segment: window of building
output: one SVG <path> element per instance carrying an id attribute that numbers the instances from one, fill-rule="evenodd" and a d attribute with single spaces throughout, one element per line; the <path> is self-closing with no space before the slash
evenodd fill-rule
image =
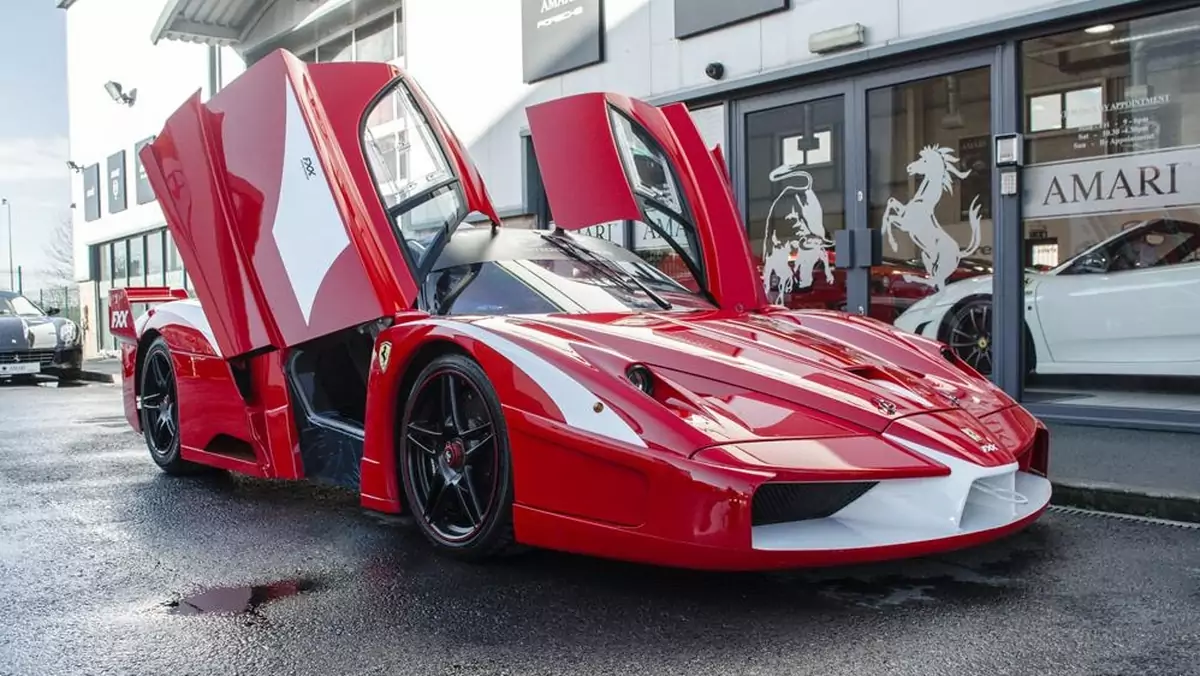
<path id="1" fill-rule="evenodd" d="M 112 286 L 118 288 L 128 285 L 128 244 L 127 240 L 120 240 L 112 243 L 113 259 L 113 282 Z"/>
<path id="2" fill-rule="evenodd" d="M 870 270 L 870 316 L 894 323 L 917 301 L 953 288 L 956 283 L 993 271 L 991 116 L 991 68 L 982 67 L 874 89 L 867 92 L 868 224 L 880 228 L 884 261 Z M 977 296 L 974 303 L 960 304 L 941 319 L 935 337 L 947 343 L 962 359 L 987 376 L 995 370 L 991 337 L 991 299 Z"/>
<path id="3" fill-rule="evenodd" d="M 317 61 L 321 63 L 338 62 L 347 62 L 353 60 L 354 43 L 352 34 L 347 34 L 332 39 L 318 46 L 315 52 Z"/>
<path id="4" fill-rule="evenodd" d="M 145 285 L 145 238 L 141 236 L 136 236 L 129 240 L 129 249 L 128 282 L 130 286 L 141 286 Z"/>
<path id="5" fill-rule="evenodd" d="M 355 45 L 355 61 L 388 62 L 396 58 L 396 49 L 395 38 L 396 26 L 394 16 L 390 14 L 358 28 L 353 32 Z"/>
<path id="6" fill-rule="evenodd" d="M 832 248 L 836 232 L 847 227 L 845 196 L 845 104 L 841 95 L 827 98 L 787 104 L 750 113 L 745 118 L 747 182 L 746 209 L 750 247 L 760 271 L 769 300 L 793 308 L 844 308 L 847 300 L 844 272 L 834 276 Z M 885 142 L 893 138 L 888 129 L 881 127 L 879 140 Z M 888 149 L 888 153 L 902 152 L 908 148 Z"/>
<path id="7" fill-rule="evenodd" d="M 1200 408 L 1200 314 L 1195 310 L 1200 288 L 1200 66 L 1200 8 L 1111 23 L 1099 31 L 1077 30 L 1027 41 L 1022 44 L 1024 92 L 1028 107 L 1025 129 L 1027 166 L 1022 177 L 1026 264 L 1033 269 L 1026 276 L 1027 401 L 1133 408 Z"/>
<path id="8" fill-rule="evenodd" d="M 148 285 L 160 285 L 164 283 L 164 231 L 160 230 L 146 235 L 146 279 Z"/>
<path id="9" fill-rule="evenodd" d="M 111 284 L 112 276 L 112 244 L 103 244 L 98 247 L 98 278 L 101 288 L 106 288 Z"/>
<path id="10" fill-rule="evenodd" d="M 402 9 L 396 9 L 344 33 L 328 38 L 314 46 L 298 54 L 300 59 L 309 63 L 320 63 L 358 61 L 400 63 L 404 56 L 404 26 Z"/>
<path id="11" fill-rule="evenodd" d="M 166 250 L 165 259 L 166 263 L 165 268 L 167 272 L 173 272 L 183 270 L 183 265 L 178 250 L 171 235 L 169 230 L 164 230 L 163 233 L 165 241 Z"/>

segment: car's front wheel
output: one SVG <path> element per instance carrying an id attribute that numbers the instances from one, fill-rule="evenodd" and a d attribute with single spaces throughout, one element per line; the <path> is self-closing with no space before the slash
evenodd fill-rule
<path id="1" fill-rule="evenodd" d="M 202 466 L 183 460 L 180 451 L 178 391 L 171 355 L 165 339 L 159 337 L 154 340 L 143 357 L 140 377 L 140 405 L 139 416 L 144 438 L 153 460 L 167 474 L 190 474 L 200 470 Z"/>
<path id="2" fill-rule="evenodd" d="M 990 376 L 994 368 L 992 300 L 988 297 L 975 297 L 956 305 L 947 315 L 940 330 L 939 339 L 948 345 L 958 357 L 984 376 Z M 1036 362 L 1035 348 L 1027 325 L 1023 330 L 1026 358 L 1026 374 L 1033 373 Z"/>
<path id="3" fill-rule="evenodd" d="M 481 367 L 473 360 L 461 354 L 447 354 L 434 359 L 418 374 L 405 402 L 398 438 L 398 468 L 407 504 L 424 536 L 442 551 L 464 559 L 481 560 L 505 553 L 513 544 L 512 506 L 513 486 L 508 437 L 499 399 Z"/>

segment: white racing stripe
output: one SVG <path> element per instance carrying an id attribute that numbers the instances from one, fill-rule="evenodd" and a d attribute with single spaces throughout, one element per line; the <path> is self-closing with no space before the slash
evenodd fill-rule
<path id="1" fill-rule="evenodd" d="M 646 446 L 644 440 L 619 416 L 606 405 L 598 414 L 593 408 L 598 399 L 593 393 L 572 377 L 545 359 L 499 334 L 474 324 L 449 320 L 428 319 L 416 323 L 449 327 L 478 340 L 503 355 L 547 393 L 562 413 L 566 424 L 594 434 L 642 447 Z"/>
<path id="2" fill-rule="evenodd" d="M 287 276 L 306 323 L 311 324 L 311 315 L 317 294 L 336 259 L 351 244 L 342 217 L 333 199 L 333 194 L 312 139 L 310 130 L 299 106 L 291 80 L 286 83 L 285 124 L 285 143 L 278 199 L 272 221 L 272 232 Z"/>
<path id="3" fill-rule="evenodd" d="M 155 314 L 161 316 L 168 321 L 189 327 L 201 333 L 205 338 L 216 355 L 222 356 L 210 324 L 198 300 L 192 299 L 166 302 L 155 308 Z"/>
<path id="4" fill-rule="evenodd" d="M 644 440 L 619 416 L 607 405 L 598 413 L 593 408 L 598 399 L 593 393 L 572 377 L 545 359 L 493 331 L 469 323 L 439 319 L 430 319 L 407 324 L 413 326 L 422 324 L 448 327 L 474 338 L 494 349 L 510 361 L 546 392 L 562 413 L 565 424 L 597 435 L 642 447 L 646 446 Z M 203 334 L 217 355 L 221 354 L 210 325 L 198 301 L 191 299 L 165 303 L 155 310 L 166 319 L 192 328 Z"/>

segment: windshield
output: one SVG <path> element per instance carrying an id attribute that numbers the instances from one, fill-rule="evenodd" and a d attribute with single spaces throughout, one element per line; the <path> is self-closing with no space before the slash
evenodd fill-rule
<path id="1" fill-rule="evenodd" d="M 455 233 L 425 283 L 426 304 L 434 314 L 464 315 L 666 311 L 687 312 L 714 307 L 704 298 L 626 249 L 598 238 L 542 231 L 512 230 L 492 233 L 485 229 L 466 228 Z"/>
<path id="2" fill-rule="evenodd" d="M 0 315 L 13 315 L 35 317 L 40 317 L 45 314 L 35 305 L 27 299 L 21 296 L 0 296 Z"/>

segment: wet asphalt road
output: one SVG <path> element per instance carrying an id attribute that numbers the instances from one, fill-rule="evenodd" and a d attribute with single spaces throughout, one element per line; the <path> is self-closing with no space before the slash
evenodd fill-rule
<path id="1" fill-rule="evenodd" d="M 1029 530 L 999 544 L 929 560 L 828 571 L 762 575 L 717 575 L 665 570 L 535 552 L 484 568 L 432 557 L 415 530 L 361 511 L 352 496 L 309 487 L 229 478 L 175 479 L 160 474 L 122 419 L 116 385 L 73 388 L 0 386 L 0 674 L 659 674 L 1113 674 L 1200 674 L 1200 530 L 1094 516 L 1052 512 Z M 252 612 L 200 613 L 182 599 L 209 589 L 288 582 L 272 592 L 259 591 Z M 250 592 L 216 590 L 192 600 L 196 606 L 239 607 Z"/>

